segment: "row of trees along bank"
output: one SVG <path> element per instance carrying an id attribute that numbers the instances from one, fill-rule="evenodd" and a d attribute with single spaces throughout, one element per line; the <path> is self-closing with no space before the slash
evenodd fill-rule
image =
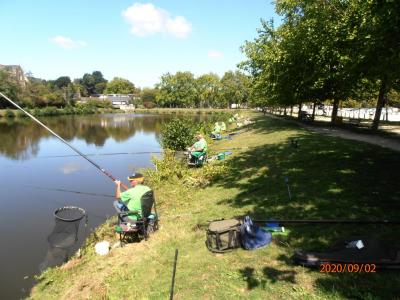
<path id="1" fill-rule="evenodd" d="M 76 100 L 84 97 L 106 93 L 115 94 L 134 94 L 140 92 L 133 83 L 126 79 L 116 77 L 108 82 L 100 71 L 95 71 L 90 74 L 88 73 L 84 74 L 82 78 L 77 78 L 72 81 L 69 76 L 62 76 L 54 80 L 46 80 L 40 79 L 30 76 L 27 77 L 28 81 L 25 86 L 19 85 L 13 75 L 4 70 L 0 70 L 0 90 L 16 101 L 22 106 L 30 108 L 39 108 L 51 106 L 60 108 L 70 105 L 75 105 Z M 0 108 L 6 108 L 11 106 L 5 99 L 0 99 Z"/>
<path id="2" fill-rule="evenodd" d="M 318 0 L 310 1 L 276 0 L 276 11 L 282 18 L 282 24 L 276 29 L 273 22 L 262 21 L 257 37 L 252 41 L 247 41 L 242 48 L 248 59 L 239 65 L 253 76 L 253 83 L 251 91 L 251 98 L 254 106 L 290 106 L 310 102 L 317 104 L 329 100 L 333 101 L 332 123 L 336 120 L 339 103 L 344 100 L 363 101 L 367 98 L 376 97 L 376 111 L 371 129 L 377 130 L 382 109 L 388 92 L 400 90 L 400 1 L 382 0 L 355 0 L 351 1 L 335 0 L 324 1 Z"/>
<path id="3" fill-rule="evenodd" d="M 96 96 L 100 94 L 134 94 L 132 104 L 139 106 L 143 105 L 147 108 L 158 107 L 207 108 L 211 107 L 220 108 L 229 108 L 233 104 L 246 104 L 250 91 L 250 77 L 238 71 L 228 71 L 221 78 L 217 75 L 212 73 L 202 75 L 196 78 L 191 72 L 178 72 L 174 74 L 167 73 L 161 76 L 160 82 L 156 84 L 154 88 L 146 88 L 140 89 L 128 80 L 117 77 L 109 82 L 105 79 L 100 71 L 95 71 L 91 74 L 87 73 L 82 77 L 72 81 L 68 76 L 62 76 L 55 80 L 45 80 L 29 77 L 29 81 L 24 88 L 18 85 L 11 75 L 4 71 L 0 71 L 0 89 L 25 107 L 31 108 L 52 106 L 61 107 L 72 105 L 81 97 Z M 6 108 L 10 105 L 4 100 L 0 100 L 0 108 Z"/>

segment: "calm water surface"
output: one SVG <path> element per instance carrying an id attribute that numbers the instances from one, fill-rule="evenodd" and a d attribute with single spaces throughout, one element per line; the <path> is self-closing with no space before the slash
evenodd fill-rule
<path id="1" fill-rule="evenodd" d="M 88 215 L 88 223 L 86 228 L 82 220 L 78 233 L 78 240 L 70 252 L 75 251 L 82 243 L 84 237 L 94 228 L 104 222 L 106 218 L 114 214 L 112 203 L 113 199 L 104 195 L 114 195 L 115 184 L 88 162 L 37 124 L 28 119 L 9 121 L 2 119 L 0 125 L 0 233 L 1 240 L 0 255 L 0 299 L 18 299 L 27 296 L 34 282 L 33 277 L 47 267 L 61 263 L 56 249 L 49 242 L 49 237 L 55 227 L 54 210 L 67 205 L 82 207 Z M 69 116 L 46 118 L 40 118 L 44 123 L 82 152 L 91 155 L 90 158 L 117 178 L 124 180 L 128 174 L 144 167 L 152 166 L 150 159 L 153 154 L 136 152 L 161 152 L 158 137 L 161 125 L 172 117 L 167 115 L 110 114 L 91 116 Z M 83 192 L 100 195 L 88 195 L 62 191 L 58 189 Z"/>

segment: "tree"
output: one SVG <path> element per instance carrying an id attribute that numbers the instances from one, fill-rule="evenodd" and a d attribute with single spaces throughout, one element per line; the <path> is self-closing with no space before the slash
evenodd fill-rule
<path id="1" fill-rule="evenodd" d="M 200 107 L 205 108 L 203 107 L 217 106 L 219 103 L 221 98 L 220 92 L 221 88 L 220 79 L 217 74 L 209 73 L 210 74 L 205 74 L 198 77 L 196 81 L 197 96 L 194 103 L 196 107 Z"/>
<path id="2" fill-rule="evenodd" d="M 18 102 L 20 94 L 21 94 L 21 88 L 13 77 L 7 72 L 3 70 L 0 70 L 0 91 L 10 98 L 17 102 Z M 4 108 L 12 106 L 10 103 L 1 97 L 0 102 L 0 108 Z"/>
<path id="3" fill-rule="evenodd" d="M 132 94 L 135 92 L 135 88 L 134 84 L 129 81 L 129 80 L 118 77 L 115 77 L 112 81 L 108 82 L 105 91 L 105 93 L 110 94 Z"/>
<path id="4" fill-rule="evenodd" d="M 158 93 L 158 90 L 154 88 L 143 88 L 143 89 L 140 93 L 140 98 L 141 104 L 146 103 L 153 103 L 153 106 L 156 102 L 156 98 Z M 135 103 L 138 104 L 140 103 Z"/>
<path id="5" fill-rule="evenodd" d="M 221 98 L 220 107 L 227 106 L 229 109 L 233 103 L 238 104 L 242 104 L 246 103 L 249 95 L 249 86 L 250 80 L 247 76 L 242 73 L 238 71 L 235 72 L 231 71 L 227 71 L 221 79 Z"/>
<path id="6" fill-rule="evenodd" d="M 69 84 L 71 84 L 71 80 L 70 77 L 66 76 L 61 76 L 63 77 L 60 77 L 54 81 L 54 85 L 60 89 L 67 87 L 68 87 Z"/>
<path id="7" fill-rule="evenodd" d="M 85 73 L 83 77 L 79 82 L 84 88 L 85 90 L 84 94 L 92 95 L 97 94 L 102 94 L 106 86 L 107 82 L 107 80 L 105 79 L 100 71 L 95 71 L 91 73 L 93 74 Z"/>
<path id="8" fill-rule="evenodd" d="M 356 1 L 351 1 L 349 7 L 351 17 L 347 23 L 348 30 L 354 37 L 352 43 L 358 54 L 353 60 L 355 64 L 355 70 L 359 71 L 360 76 L 379 83 L 379 91 L 376 106 L 376 111 L 373 122 L 372 129 L 377 131 L 382 109 L 385 104 L 386 95 L 396 84 L 400 78 L 400 52 L 399 48 L 400 40 L 400 2 L 388 0 L 374 1 L 370 0 L 366 1 L 358 0 Z"/>
<path id="9" fill-rule="evenodd" d="M 249 59 L 241 65 L 254 73 L 254 83 L 257 93 L 267 98 L 265 102 L 274 105 L 292 105 L 310 101 L 315 103 L 330 99 L 334 100 L 334 108 L 332 116 L 332 122 L 336 121 L 336 113 L 340 101 L 348 98 L 354 85 L 358 79 L 358 74 L 353 70 L 351 58 L 357 53 L 351 45 L 351 40 L 348 34 L 346 22 L 350 19 L 347 13 L 348 2 L 331 0 L 326 2 L 312 1 L 278 0 L 276 4 L 277 13 L 283 16 L 284 20 L 282 25 L 275 29 L 272 22 L 268 23 L 264 21 L 255 42 L 245 43 L 244 50 Z"/>
<path id="10" fill-rule="evenodd" d="M 156 87 L 159 91 L 156 97 L 157 103 L 159 106 L 166 107 L 193 107 L 197 96 L 196 82 L 194 76 L 191 72 L 178 72 L 174 75 L 169 74 L 171 73 L 167 73 L 161 76 L 161 82 L 156 85 Z"/>

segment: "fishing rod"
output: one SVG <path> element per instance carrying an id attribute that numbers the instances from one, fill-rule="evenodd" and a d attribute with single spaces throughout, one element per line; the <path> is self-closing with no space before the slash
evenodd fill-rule
<path id="1" fill-rule="evenodd" d="M 147 152 L 124 152 L 106 153 L 100 153 L 96 154 L 96 153 L 89 154 L 85 154 L 85 156 L 104 156 L 123 155 L 132 155 L 151 154 L 155 154 L 164 153 L 160 151 L 149 151 Z M 35 158 L 55 158 L 72 157 L 81 156 L 79 155 L 51 155 L 47 156 L 40 156 Z"/>
<path id="2" fill-rule="evenodd" d="M 286 219 L 281 220 L 273 219 L 267 220 L 251 220 L 255 223 L 262 225 L 269 223 L 276 224 L 276 226 L 288 224 L 311 225 L 321 224 L 322 225 L 334 224 L 343 225 L 359 224 L 392 225 L 400 225 L 400 220 L 359 220 L 331 219 L 309 220 L 305 219 L 305 220 L 296 219 L 292 220 Z M 199 228 L 206 228 L 212 220 L 208 220 L 207 223 L 199 223 L 195 225 Z M 238 219 L 243 219 L 241 218 L 235 217 Z"/>
<path id="3" fill-rule="evenodd" d="M 105 175 L 110 178 L 114 183 L 117 179 L 114 177 L 104 169 L 102 168 L 96 163 L 83 154 L 83 153 L 74 147 L 69 143 L 52 130 L 35 117 L 21 107 L 16 103 L 14 102 L 1 92 L 0 91 L 0 96 L 1 96 L 8 101 L 13 105 L 22 111 L 31 118 L 51 133 L 55 136 L 61 141 L 81 156 L 94 166 L 99 170 Z M 121 183 L 121 185 L 124 189 L 128 189 L 128 187 L 123 183 Z"/>
<path id="4" fill-rule="evenodd" d="M 346 220 L 335 219 L 305 220 L 301 220 L 297 219 L 291 220 L 276 220 L 273 219 L 269 220 L 253 220 L 253 222 L 258 223 L 267 223 L 290 224 L 383 224 L 400 225 L 400 220 Z"/>
<path id="5" fill-rule="evenodd" d="M 256 148 L 254 147 L 231 147 L 229 148 L 212 148 L 211 150 L 217 151 L 232 150 L 238 150 L 247 149 Z"/>
<path id="6" fill-rule="evenodd" d="M 36 186 L 24 185 L 22 185 L 29 188 L 33 188 L 38 189 L 52 191 L 64 192 L 71 193 L 79 194 L 92 196 L 105 197 L 115 198 L 116 197 L 112 195 L 102 194 L 91 193 L 78 191 L 70 190 L 59 188 L 48 188 Z"/>

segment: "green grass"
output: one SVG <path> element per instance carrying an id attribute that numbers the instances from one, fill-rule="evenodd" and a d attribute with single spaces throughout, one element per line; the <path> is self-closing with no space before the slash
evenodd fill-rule
<path id="1" fill-rule="evenodd" d="M 214 142 L 212 149 L 236 149 L 226 160 L 218 163 L 226 165 L 228 172 L 205 188 L 190 189 L 181 184 L 176 178 L 155 187 L 162 227 L 146 242 L 134 243 L 113 251 L 106 257 L 94 256 L 93 247 L 95 240 L 115 240 L 112 222 L 105 224 L 90 241 L 81 258 L 75 258 L 64 266 L 46 271 L 41 277 L 31 296 L 34 299 L 65 299 L 69 298 L 114 299 L 168 299 L 175 248 L 179 250 L 175 290 L 175 299 L 381 299 L 394 299 L 399 295 L 400 277 L 398 272 L 379 271 L 373 274 L 328 274 L 294 265 L 290 260 L 295 248 L 322 250 L 336 239 L 358 234 L 367 234 L 383 238 L 389 243 L 399 246 L 398 227 L 370 225 L 304 225 L 288 226 L 290 232 L 287 236 L 278 238 L 267 247 L 253 251 L 238 250 L 225 254 L 212 254 L 205 247 L 205 229 L 208 220 L 241 216 L 248 214 L 254 218 L 333 219 L 399 219 L 400 198 L 399 179 L 400 158 L 398 153 L 368 144 L 313 134 L 285 121 L 261 117 L 247 131 L 228 140 Z M 287 175 L 293 197 L 289 200 L 284 179 Z M 290 141 L 293 137 L 299 141 L 299 148 L 292 147 Z M 190 171 L 194 174 L 202 170 L 195 169 Z"/>

